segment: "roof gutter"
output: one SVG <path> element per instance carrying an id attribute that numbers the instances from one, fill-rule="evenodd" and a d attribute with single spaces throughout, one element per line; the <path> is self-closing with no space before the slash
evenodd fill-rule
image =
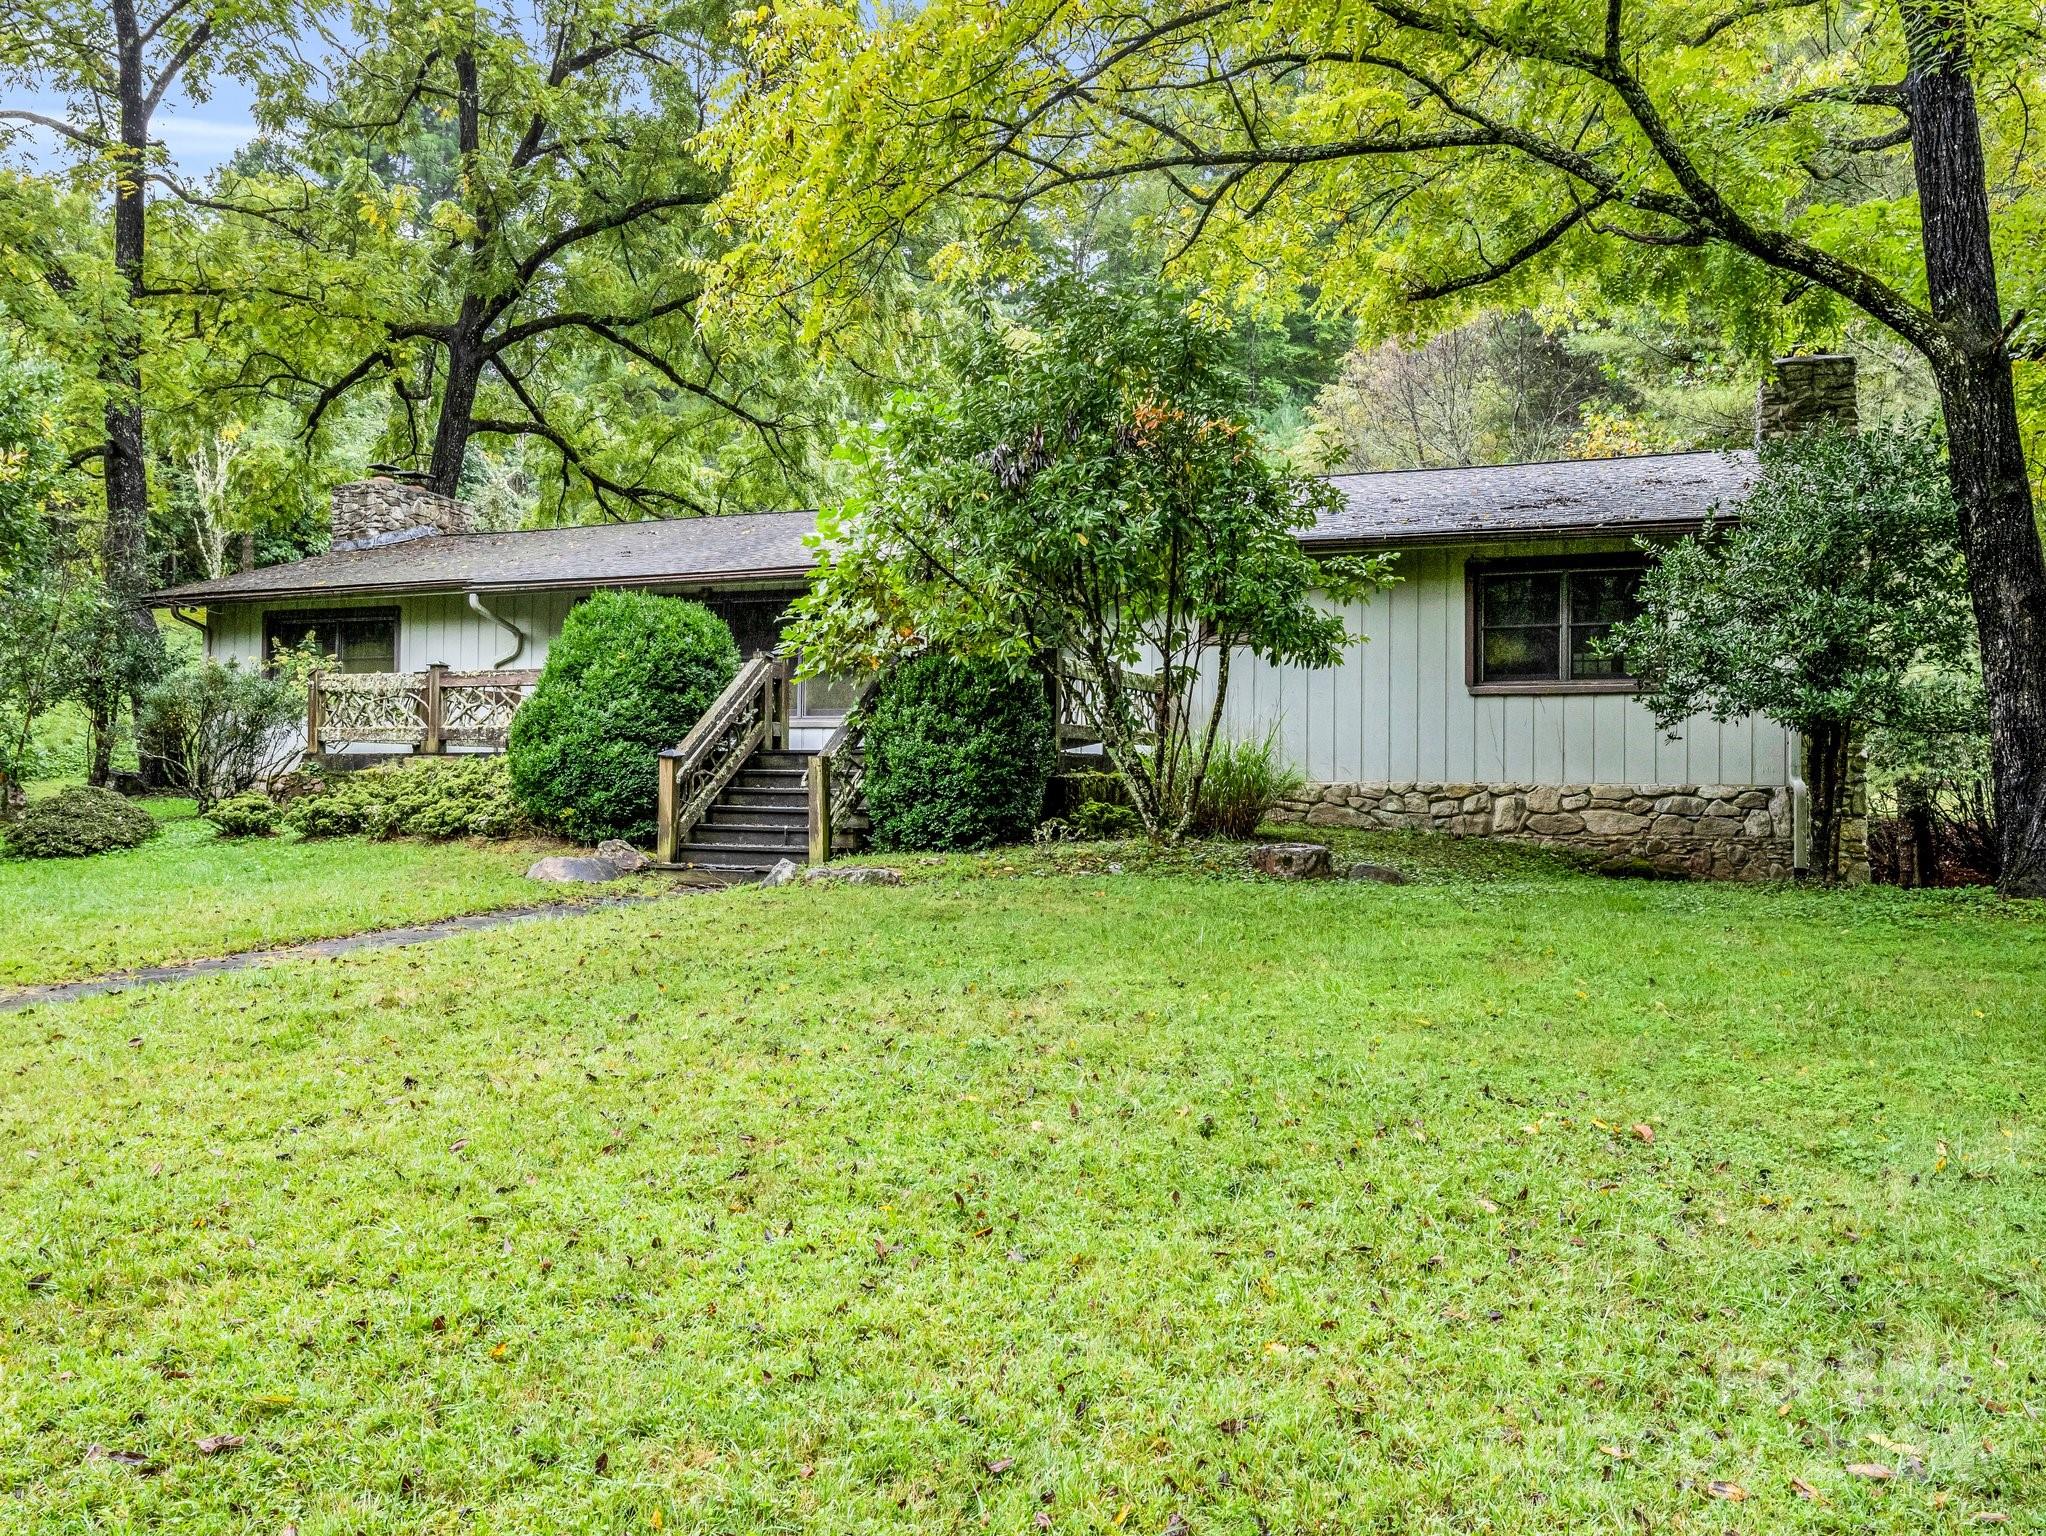
<path id="1" fill-rule="evenodd" d="M 544 591 L 587 591 L 597 589 L 673 586 L 710 588 L 784 580 L 805 580 L 815 571 L 814 563 L 801 566 L 754 569 L 713 573 L 672 573 L 626 576 L 581 576 L 552 579 L 508 579 L 492 581 L 437 581 L 281 586 L 239 590 L 212 591 L 202 588 L 182 588 L 151 594 L 149 602 L 163 607 L 196 602 L 244 603 L 313 598 Z"/>
<path id="2" fill-rule="evenodd" d="M 1695 534 L 1716 522 L 1722 524 L 1734 521 L 1723 517 L 1712 521 L 1703 519 L 1617 526 L 1562 525 L 1532 528 L 1436 531 L 1368 536 L 1301 537 L 1297 541 L 1310 553 L 1331 555 L 1413 547 L 1463 546 L 1568 539 L 1604 538 L 1625 539 L 1662 536 L 1679 537 Z"/>

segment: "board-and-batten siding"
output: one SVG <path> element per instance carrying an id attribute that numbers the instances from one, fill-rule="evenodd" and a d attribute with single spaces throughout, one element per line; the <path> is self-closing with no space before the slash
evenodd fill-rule
<path id="1" fill-rule="evenodd" d="M 1343 610 L 1349 631 L 1369 637 L 1348 647 L 1342 667 L 1316 671 L 1275 667 L 1240 653 L 1233 661 L 1224 728 L 1229 736 L 1254 739 L 1274 730 L 1279 753 L 1313 783 L 1366 782 L 1780 786 L 1789 782 L 1792 738 L 1781 726 L 1755 716 L 1723 722 L 1697 716 L 1672 735 L 1658 730 L 1650 712 L 1628 694 L 1472 695 L 1465 682 L 1465 562 L 1488 556 L 1581 553 L 1626 545 L 1578 543 L 1408 550 L 1395 563 L 1401 581 L 1367 602 Z"/>
<path id="2" fill-rule="evenodd" d="M 585 594 L 572 592 L 494 593 L 483 600 L 493 612 L 518 628 L 523 638 L 516 656 L 505 658 L 514 640 L 505 628 L 475 612 L 461 594 L 437 594 L 380 599 L 314 599 L 222 608 L 209 615 L 210 651 L 217 660 L 237 659 L 246 664 L 260 661 L 264 613 L 304 613 L 365 608 L 398 609 L 397 668 L 411 673 L 441 663 L 456 671 L 540 667 L 571 606 Z"/>
<path id="3" fill-rule="evenodd" d="M 1789 782 L 1792 738 L 1782 727 L 1755 717 L 1721 723 L 1698 716 L 1673 736 L 1657 730 L 1650 712 L 1627 694 L 1473 696 L 1465 684 L 1465 561 L 1486 556 L 1578 553 L 1627 547 L 1622 543 L 1569 543 L 1409 550 L 1398 558 L 1399 583 L 1344 613 L 1349 630 L 1369 637 L 1348 647 L 1342 667 L 1318 671 L 1274 667 L 1241 654 L 1233 661 L 1224 728 L 1230 736 L 1250 739 L 1275 728 L 1280 754 L 1314 783 L 1367 782 L 1780 786 Z M 264 612 L 395 606 L 399 610 L 398 667 L 417 672 L 438 661 L 454 669 L 537 668 L 579 592 L 494 593 L 485 601 L 520 630 L 525 640 L 516 657 L 501 662 L 511 637 L 455 594 L 369 599 L 287 601 L 221 608 L 210 614 L 211 652 L 217 659 L 259 660 Z M 804 731 L 798 746 L 815 746 L 825 731 Z"/>

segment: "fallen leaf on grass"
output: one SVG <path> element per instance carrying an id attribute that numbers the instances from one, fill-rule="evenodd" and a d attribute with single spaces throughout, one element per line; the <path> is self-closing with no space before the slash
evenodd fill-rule
<path id="1" fill-rule="evenodd" d="M 1597 1448 L 1604 1454 L 1616 1460 L 1628 1460 L 1633 1458 L 1634 1452 L 1615 1445 L 1601 1445 Z"/>
<path id="2" fill-rule="evenodd" d="M 1736 1502 L 1748 1500 L 1749 1493 L 1738 1483 L 1722 1480 L 1713 1480 L 1707 1485 L 1706 1494 L 1715 1499 Z"/>
<path id="3" fill-rule="evenodd" d="M 222 1433 L 201 1438 L 196 1441 L 196 1447 L 202 1455 L 211 1456 L 241 1448 L 245 1442 L 245 1438 L 242 1434 Z"/>
<path id="4" fill-rule="evenodd" d="M 1987 1525 L 2002 1525 L 2009 1523 L 2009 1516 L 2003 1512 L 1995 1511 L 1981 1511 L 1970 1517 L 1970 1524 Z"/>
<path id="5" fill-rule="evenodd" d="M 1886 1481 L 1894 1478 L 1896 1474 L 1892 1468 L 1884 1464 L 1872 1463 L 1853 1463 L 1847 1465 L 1845 1469 L 1851 1475 L 1875 1481 Z"/>
<path id="6" fill-rule="evenodd" d="M 1230 1418 L 1218 1422 L 1215 1426 L 1218 1432 L 1227 1437 L 1234 1438 L 1241 1435 L 1245 1426 L 1244 1420 L 1240 1418 Z"/>
<path id="7" fill-rule="evenodd" d="M 1823 1497 L 1813 1485 L 1800 1477 L 1792 1476 L 1789 1484 L 1797 1496 L 1808 1501 L 1824 1502 Z"/>
<path id="8" fill-rule="evenodd" d="M 92 1443 L 86 1450 L 84 1460 L 88 1462 L 105 1461 L 128 1467 L 145 1476 L 157 1474 L 163 1470 L 161 1464 L 153 1461 L 143 1453 L 111 1450 L 98 1443 Z"/>
<path id="9" fill-rule="evenodd" d="M 1655 1133 L 1651 1126 L 1645 1123 L 1635 1123 L 1630 1128 L 1630 1133 L 1638 1140 L 1646 1144 L 1652 1145 L 1655 1140 Z"/>
<path id="10" fill-rule="evenodd" d="M 1016 1464 L 1013 1457 L 1003 1457 L 990 1460 L 985 1463 L 988 1474 L 992 1476 L 999 1476 L 1011 1469 Z"/>

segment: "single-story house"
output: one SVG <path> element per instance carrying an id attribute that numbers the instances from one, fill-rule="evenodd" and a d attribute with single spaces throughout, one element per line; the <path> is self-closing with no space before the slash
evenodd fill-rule
<path id="1" fill-rule="evenodd" d="M 1226 728 L 1243 737 L 1271 731 L 1309 786 L 1286 812 L 1311 824 L 1424 828 L 1583 847 L 1685 873 L 1751 878 L 1790 874 L 1801 851 L 1800 746 L 1794 734 L 1764 718 L 1694 719 L 1663 733 L 1614 660 L 1596 655 L 1590 643 L 1629 610 L 1641 558 L 1636 541 L 1691 533 L 1751 484 L 1755 460 L 1749 452 L 1693 452 L 1600 460 L 1337 475 L 1342 504 L 1300 537 L 1315 552 L 1397 551 L 1399 583 L 1346 613 L 1357 641 L 1337 668 L 1309 672 L 1242 659 L 1233 667 Z M 782 615 L 812 568 L 812 513 L 771 513 L 506 532 L 466 532 L 463 505 L 384 477 L 337 489 L 331 553 L 167 589 L 156 600 L 204 630 L 209 655 L 256 664 L 275 645 L 313 637 L 343 673 L 312 728 L 324 750 L 458 749 L 500 745 L 507 717 L 575 602 L 597 588 L 630 587 L 699 598 L 728 620 L 746 655 L 774 649 Z M 1854 410 L 1852 358 L 1785 359 L 1763 387 L 1759 431 L 1786 430 Z M 797 683 L 778 746 L 797 755 L 823 744 L 848 707 L 842 684 Z M 430 732 L 414 705 L 393 716 L 376 681 L 394 674 L 467 698 L 436 709 Z"/>

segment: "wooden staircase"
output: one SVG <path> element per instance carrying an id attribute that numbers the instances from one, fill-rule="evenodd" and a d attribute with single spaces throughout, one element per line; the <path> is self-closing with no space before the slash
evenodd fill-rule
<path id="1" fill-rule="evenodd" d="M 761 878 L 780 860 L 818 863 L 860 846 L 866 825 L 862 798 L 863 762 L 854 712 L 816 753 L 798 753 L 790 748 L 792 662 L 763 654 L 748 661 L 680 744 L 659 754 L 656 868 L 700 870 L 735 882 Z"/>
<path id="2" fill-rule="evenodd" d="M 802 864 L 808 856 L 809 810 L 806 777 L 809 755 L 788 751 L 756 750 L 718 794 L 684 841 L 674 849 L 671 862 L 676 866 L 702 870 L 734 880 L 758 879 L 783 858 Z"/>

